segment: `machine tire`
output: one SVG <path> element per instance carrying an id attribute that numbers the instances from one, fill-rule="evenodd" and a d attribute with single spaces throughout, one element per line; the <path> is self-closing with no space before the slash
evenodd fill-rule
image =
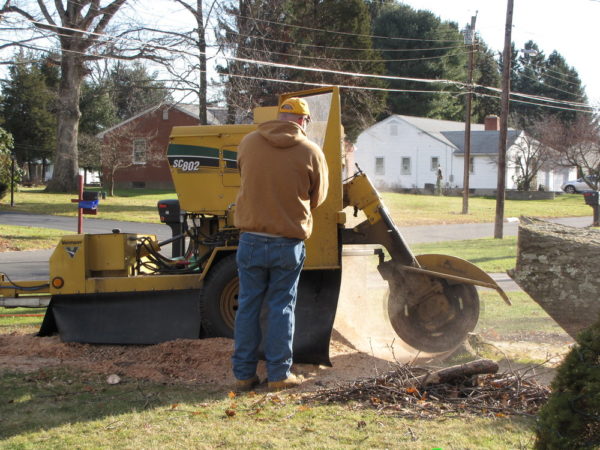
<path id="1" fill-rule="evenodd" d="M 574 186 L 570 185 L 569 185 L 564 188 L 565 193 L 571 194 L 575 194 L 577 192 Z"/>
<path id="2" fill-rule="evenodd" d="M 444 289 L 449 318 L 437 328 L 427 324 L 419 314 L 418 308 L 423 305 L 418 305 L 410 309 L 398 308 L 397 303 L 393 301 L 391 294 L 388 303 L 388 312 L 391 324 L 397 334 L 405 343 L 418 350 L 426 352 L 435 353 L 452 351 L 466 339 L 468 333 L 475 329 L 479 316 L 479 299 L 477 291 L 473 285 L 461 284 L 450 285 L 446 284 Z"/>
<path id="3" fill-rule="evenodd" d="M 239 282 L 235 254 L 234 252 L 217 262 L 207 275 L 202 293 L 201 304 L 201 310 L 202 326 L 208 337 L 222 337 L 233 338 L 234 323 L 237 306 L 237 299 L 239 287 Z"/>

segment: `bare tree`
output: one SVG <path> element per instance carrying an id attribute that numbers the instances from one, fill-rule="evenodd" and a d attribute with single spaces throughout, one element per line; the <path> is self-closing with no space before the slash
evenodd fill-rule
<path id="1" fill-rule="evenodd" d="M 103 4 L 101 0 L 56 0 L 52 3 L 41 0 L 12 4 L 12 0 L 7 0 L 0 11 L 0 16 L 5 20 L 13 20 L 20 19 L 24 22 L 26 31 L 31 37 L 12 41 L 14 46 L 28 46 L 31 42 L 43 37 L 57 39 L 61 50 L 60 59 L 61 78 L 57 106 L 57 145 L 54 160 L 54 174 L 48 185 L 48 191 L 64 192 L 75 190 L 78 171 L 77 138 L 80 115 L 79 104 L 81 85 L 88 72 L 86 63 L 100 59 L 110 57 L 125 59 L 134 59 L 144 57 L 151 57 L 155 50 L 151 46 L 135 44 L 121 38 L 129 34 L 127 30 L 112 36 L 104 35 L 110 22 L 127 0 L 116 0 L 108 1 Z"/>
<path id="2" fill-rule="evenodd" d="M 207 74 L 207 38 L 206 33 L 208 24 L 215 7 L 216 0 L 212 1 L 205 15 L 203 8 L 203 0 L 173 0 L 178 4 L 182 6 L 194 17 L 196 28 L 188 32 L 170 32 L 166 33 L 168 44 L 174 44 L 192 50 L 188 52 L 181 52 L 178 56 L 179 66 L 183 60 L 185 65 L 184 69 L 165 63 L 165 67 L 173 78 L 175 84 L 186 90 L 192 90 L 197 93 L 199 105 L 199 114 L 200 124 L 207 125 L 207 93 L 208 89 Z"/>
<path id="3" fill-rule="evenodd" d="M 119 170 L 141 164 L 148 166 L 157 166 L 165 160 L 164 148 L 156 144 L 156 133 L 151 135 L 145 134 L 143 140 L 145 144 L 142 148 L 136 148 L 134 140 L 140 136 L 134 124 L 128 124 L 106 134 L 103 139 L 100 149 L 100 155 L 102 170 L 104 178 L 103 182 L 108 185 L 108 196 L 114 196 L 115 176 Z"/>
<path id="4" fill-rule="evenodd" d="M 546 125 L 546 121 L 542 120 L 533 124 L 529 129 L 524 132 L 516 142 L 516 150 L 507 155 L 507 159 L 509 164 L 513 165 L 516 169 L 515 181 L 517 185 L 517 189 L 523 191 L 529 191 L 535 188 L 537 176 L 540 171 L 548 167 L 549 163 L 556 159 L 556 153 L 553 148 L 540 141 L 538 137 L 545 131 Z"/>
<path id="5" fill-rule="evenodd" d="M 556 162 L 560 165 L 567 167 L 575 166 L 578 173 L 585 181 L 592 190 L 598 191 L 600 187 L 600 125 L 598 119 L 581 113 L 572 123 L 561 122 L 557 117 L 549 117 L 546 122 L 544 133 L 542 138 L 547 145 L 553 147 L 557 152 Z"/>

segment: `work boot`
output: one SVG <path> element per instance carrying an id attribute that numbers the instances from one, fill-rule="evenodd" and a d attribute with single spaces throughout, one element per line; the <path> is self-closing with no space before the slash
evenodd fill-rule
<path id="1" fill-rule="evenodd" d="M 236 380 L 235 386 L 235 390 L 238 392 L 247 392 L 252 390 L 252 389 L 260 384 L 260 380 L 256 374 L 255 376 L 249 379 L 243 380 Z"/>
<path id="2" fill-rule="evenodd" d="M 268 387 L 269 391 L 278 391 L 282 390 L 296 387 L 300 385 L 303 381 L 302 377 L 297 376 L 291 372 L 288 377 L 282 380 L 276 381 L 268 381 Z"/>

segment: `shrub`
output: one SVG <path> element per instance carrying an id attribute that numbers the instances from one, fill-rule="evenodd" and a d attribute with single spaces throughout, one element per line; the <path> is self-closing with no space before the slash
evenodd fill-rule
<path id="1" fill-rule="evenodd" d="M 10 189 L 11 181 L 12 155 L 11 151 L 13 146 L 13 139 L 11 134 L 0 128 L 0 201 Z M 14 174 L 14 179 L 15 185 L 21 181 L 22 171 L 16 166 Z"/>
<path id="2" fill-rule="evenodd" d="M 536 432 L 537 436 L 535 448 L 540 449 L 567 449 L 600 448 L 600 320 L 591 327 L 582 332 L 578 337 L 576 346 L 572 349 L 558 369 L 557 374 L 552 384 L 552 393 L 547 403 L 540 412 Z"/>

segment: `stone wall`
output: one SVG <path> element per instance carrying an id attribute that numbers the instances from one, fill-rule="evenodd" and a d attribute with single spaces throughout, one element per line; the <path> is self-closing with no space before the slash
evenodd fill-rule
<path id="1" fill-rule="evenodd" d="M 600 230 L 575 228 L 530 218 L 521 218 L 518 237 L 518 251 L 516 268 L 508 274 L 563 328 L 574 338 L 581 330 L 592 325 L 600 316 Z"/>

